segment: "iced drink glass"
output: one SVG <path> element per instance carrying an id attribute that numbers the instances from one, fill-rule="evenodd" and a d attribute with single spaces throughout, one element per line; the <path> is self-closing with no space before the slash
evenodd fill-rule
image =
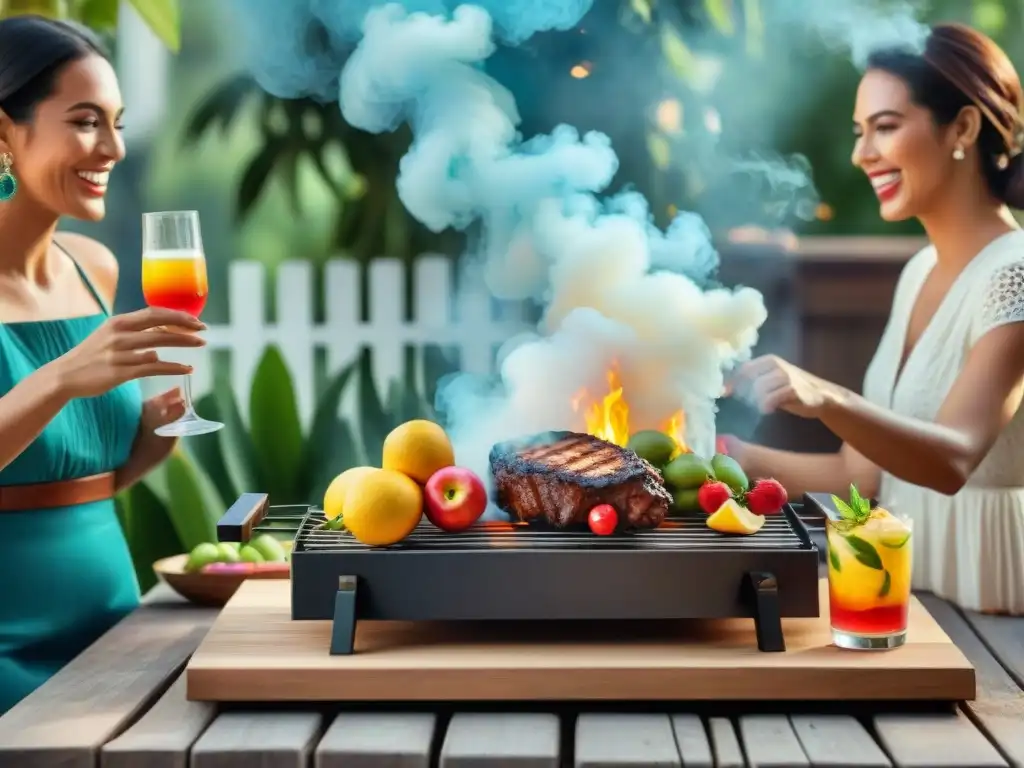
<path id="1" fill-rule="evenodd" d="M 901 646 L 906 642 L 908 612 L 911 595 L 911 576 L 913 541 L 912 522 L 880 507 L 873 508 L 851 488 L 851 503 L 832 497 L 840 513 L 826 519 L 828 554 L 828 574 L 831 632 L 834 643 L 841 648 L 864 650 L 889 649 Z"/>

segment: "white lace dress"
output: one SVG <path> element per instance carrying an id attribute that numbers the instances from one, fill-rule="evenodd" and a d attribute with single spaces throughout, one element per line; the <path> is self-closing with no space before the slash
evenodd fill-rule
<path id="1" fill-rule="evenodd" d="M 1024 408 L 1020 408 L 963 489 L 952 497 L 902 481 L 883 472 L 879 494 L 880 503 L 912 518 L 914 528 L 913 588 L 928 590 L 966 609 L 1024 614 Z M 937 259 L 934 247 L 925 247 L 907 263 L 898 282 L 889 321 L 864 380 L 864 397 L 901 415 L 932 421 L 962 368 L 972 345 L 986 332 L 1003 324 L 1024 321 L 1024 232 L 1016 231 L 996 239 L 980 252 L 958 276 L 897 377 L 909 317 L 922 284 Z"/>

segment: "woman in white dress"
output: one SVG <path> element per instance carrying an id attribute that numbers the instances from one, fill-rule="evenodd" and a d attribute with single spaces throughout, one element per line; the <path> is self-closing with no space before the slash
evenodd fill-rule
<path id="1" fill-rule="evenodd" d="M 832 492 L 846 499 L 850 483 L 914 522 L 913 584 L 974 611 L 1024 614 L 1024 378 L 1024 235 L 1008 209 L 1024 209 L 1024 125 L 1021 81 L 1007 57 L 988 37 L 960 25 L 944 25 L 933 28 L 923 54 L 888 50 L 873 56 L 858 88 L 855 110 L 853 162 L 867 174 L 879 199 L 882 218 L 893 222 L 916 216 L 927 233 L 929 245 L 909 260 L 900 276 L 888 322 L 859 395 L 772 356 L 757 358 L 736 371 L 735 392 L 753 399 L 764 413 L 780 410 L 821 421 L 844 441 L 835 454 L 803 454 L 776 450 L 725 437 L 727 449 L 752 476 L 776 476 L 794 499 L 806 492 Z"/>

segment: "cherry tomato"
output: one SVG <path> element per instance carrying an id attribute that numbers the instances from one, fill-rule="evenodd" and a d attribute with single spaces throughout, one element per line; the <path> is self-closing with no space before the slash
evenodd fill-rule
<path id="1" fill-rule="evenodd" d="M 593 533 L 600 535 L 609 535 L 614 532 L 618 522 L 618 516 L 614 507 L 608 504 L 600 504 L 591 509 L 588 515 L 588 524 Z"/>

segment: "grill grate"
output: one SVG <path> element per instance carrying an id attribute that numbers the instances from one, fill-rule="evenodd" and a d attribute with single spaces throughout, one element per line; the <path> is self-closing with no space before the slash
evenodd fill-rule
<path id="1" fill-rule="evenodd" d="M 482 522 L 461 533 L 445 533 L 424 519 L 404 541 L 389 547 L 385 551 L 413 551 L 532 550 L 561 551 L 596 550 L 605 551 L 684 550 L 745 551 L 770 550 L 804 550 L 812 547 L 801 522 L 794 514 L 767 517 L 764 528 L 752 536 L 729 536 L 708 528 L 702 515 L 669 518 L 658 528 L 604 537 L 580 529 L 558 530 L 527 523 Z M 322 510 L 312 506 L 296 530 L 295 552 L 338 552 L 381 551 L 381 548 L 363 545 L 346 532 L 321 528 L 325 520 Z"/>
<path id="2" fill-rule="evenodd" d="M 332 620 L 331 654 L 353 653 L 356 620 L 417 621 L 593 619 L 606 620 L 753 617 L 760 650 L 785 650 L 780 617 L 818 616 L 818 548 L 811 540 L 808 525 L 789 504 L 781 515 L 768 517 L 762 529 L 752 536 L 732 536 L 709 529 L 703 514 L 669 518 L 658 528 L 599 538 L 584 528 L 554 529 L 542 523 L 485 522 L 459 533 L 446 533 L 424 520 L 406 539 L 389 547 L 364 546 L 347 532 L 328 529 L 322 509 L 304 505 L 270 505 L 267 494 L 242 494 L 217 524 L 222 541 L 245 541 L 260 532 L 293 539 L 291 563 L 292 618 L 296 620 Z"/>

